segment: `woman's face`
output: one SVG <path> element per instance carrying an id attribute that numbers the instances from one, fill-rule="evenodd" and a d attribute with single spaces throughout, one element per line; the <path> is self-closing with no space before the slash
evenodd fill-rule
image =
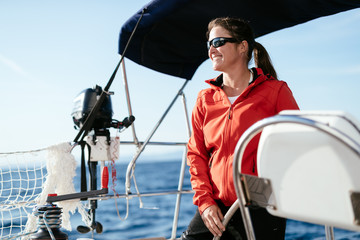
<path id="1" fill-rule="evenodd" d="M 214 70 L 219 71 L 225 72 L 228 70 L 233 69 L 234 66 L 238 66 L 240 60 L 241 62 L 241 56 L 240 58 L 241 52 L 239 48 L 238 49 L 239 44 L 237 43 L 226 42 L 224 45 L 216 48 L 211 45 L 208 51 L 208 55 L 212 62 Z M 232 38 L 232 37 L 227 30 L 219 26 L 215 26 L 210 32 L 208 42 L 215 38 L 220 37 Z"/>

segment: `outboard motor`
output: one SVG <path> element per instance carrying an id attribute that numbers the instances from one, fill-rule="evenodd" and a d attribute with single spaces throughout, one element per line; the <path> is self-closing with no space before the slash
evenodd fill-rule
<path id="1" fill-rule="evenodd" d="M 119 138 L 110 137 L 110 128 L 115 128 L 120 130 L 128 127 L 134 122 L 135 118 L 134 116 L 125 117 L 122 121 L 112 119 L 113 115 L 112 105 L 110 97 L 114 93 L 110 92 L 106 92 L 105 98 L 101 104 L 99 110 L 93 110 L 97 103 L 100 97 L 102 97 L 103 91 L 101 87 L 97 85 L 93 88 L 89 88 L 82 91 L 74 100 L 74 107 L 71 115 L 73 119 L 75 129 L 87 128 L 85 130 L 88 134 L 85 140 L 82 140 L 78 143 L 81 147 L 81 193 L 87 192 L 86 168 L 85 153 L 85 147 L 89 149 L 88 160 L 90 179 L 90 192 L 97 191 L 97 165 L 100 161 L 102 170 L 105 166 L 103 162 L 111 160 L 111 156 L 119 155 L 118 154 L 119 149 L 114 147 L 119 145 Z M 77 229 L 79 233 L 86 233 L 90 231 L 96 230 L 97 234 L 103 232 L 103 225 L 95 220 L 95 211 L 97 208 L 97 200 L 90 200 L 89 203 L 90 208 L 89 212 L 91 219 L 91 226 L 78 226 Z M 87 198 L 80 198 L 80 200 L 87 200 Z M 85 123 L 89 118 L 91 122 Z"/>
<path id="2" fill-rule="evenodd" d="M 74 106 L 71 116 L 72 114 L 73 121 L 76 129 L 81 127 L 86 120 L 97 101 L 102 92 L 102 88 L 97 85 L 93 89 L 89 88 L 82 91 L 74 100 Z M 112 119 L 113 113 L 111 100 L 110 95 L 107 95 L 95 117 L 92 127 L 92 129 L 101 129 L 113 127 L 112 123 Z"/>

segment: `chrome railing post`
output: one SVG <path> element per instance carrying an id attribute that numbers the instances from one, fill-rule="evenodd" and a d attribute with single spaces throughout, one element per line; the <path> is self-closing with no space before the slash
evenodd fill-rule
<path id="1" fill-rule="evenodd" d="M 325 225 L 325 228 L 326 240 L 335 240 L 333 227 Z"/>
<path id="2" fill-rule="evenodd" d="M 176 239 L 176 235 L 177 231 L 178 221 L 180 209 L 181 198 L 183 189 L 183 185 L 185 173 L 186 164 L 187 154 L 187 148 L 185 145 L 185 149 L 184 151 L 182 160 L 181 165 L 179 180 L 178 187 L 178 192 L 177 194 L 175 207 L 174 214 L 172 230 L 171 239 Z"/>
<path id="3" fill-rule="evenodd" d="M 181 164 L 178 187 L 178 191 L 177 195 L 175 208 L 174 212 L 174 216 L 172 230 L 171 239 L 176 239 L 176 237 L 178 222 L 180 207 L 182 193 L 183 189 L 183 185 L 185 173 L 187 157 L 187 146 L 185 146 L 185 147 Z M 188 132 L 188 136 L 190 139 L 191 132 L 189 119 L 187 109 L 186 99 L 184 93 L 181 93 L 182 95 L 184 109 L 185 115 L 185 119 L 187 127 Z"/>
<path id="4" fill-rule="evenodd" d="M 125 91 L 126 95 L 128 110 L 129 116 L 133 116 L 131 103 L 130 99 L 130 95 L 129 91 L 127 78 L 125 66 L 125 60 L 124 58 L 122 62 L 122 66 L 123 78 Z M 136 146 L 140 145 L 139 144 L 136 134 L 134 123 L 134 121 L 131 125 L 132 132 L 133 136 L 133 140 Z"/>
<path id="5" fill-rule="evenodd" d="M 132 192 L 130 190 L 131 184 L 130 180 L 132 171 L 133 171 L 136 161 L 149 142 L 152 137 L 172 107 L 176 101 L 180 94 L 182 94 L 182 92 L 189 80 L 186 80 L 166 110 L 149 135 L 147 138 L 138 150 L 131 162 L 128 165 L 126 175 L 126 180 L 125 184 L 126 192 L 128 193 Z"/>

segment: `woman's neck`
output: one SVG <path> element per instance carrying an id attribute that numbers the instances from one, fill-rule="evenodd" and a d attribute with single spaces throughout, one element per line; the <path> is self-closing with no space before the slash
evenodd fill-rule
<path id="1" fill-rule="evenodd" d="M 223 89 L 227 95 L 228 96 L 230 97 L 239 95 L 246 89 L 249 84 L 249 80 L 250 80 L 252 75 L 248 68 L 247 68 L 242 71 L 238 71 L 231 73 L 223 73 Z"/>

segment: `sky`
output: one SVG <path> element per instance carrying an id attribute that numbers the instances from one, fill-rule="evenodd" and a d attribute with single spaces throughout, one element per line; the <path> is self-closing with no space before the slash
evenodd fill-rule
<path id="1" fill-rule="evenodd" d="M 120 28 L 131 16 L 149 2 L 143 0 L 129 1 L 119 0 L 97 1 L 93 0 L 63 1 L 50 1 L 0 0 L 0 79 L 1 87 L 0 152 L 26 151 L 45 148 L 60 143 L 73 141 L 78 131 L 74 129 L 71 115 L 75 97 L 83 90 L 98 85 L 105 87 L 120 58 L 117 52 Z M 348 113 L 360 121 L 360 42 L 360 8 L 334 15 L 321 18 L 267 35 L 257 39 L 268 50 L 280 79 L 287 82 L 302 110 L 340 110 Z M 159 73 L 125 59 L 126 73 L 130 92 L 133 114 L 136 118 L 134 125 L 139 140 L 144 142 L 184 82 L 182 79 Z M 187 142 L 188 136 L 182 102 L 179 98 L 153 137 L 152 141 L 166 141 Z M 194 105 L 197 94 L 201 89 L 209 87 L 203 82 L 220 74 L 212 70 L 211 64 L 208 59 L 200 67 L 184 91 L 189 115 Z M 125 98 L 123 72 L 119 71 L 110 89 L 114 94 L 112 98 L 114 119 L 121 120 L 129 114 Z M 147 147 L 148 154 L 162 154 L 167 158 L 171 157 L 171 151 L 155 147 Z M 113 136 L 119 134 L 121 141 L 132 141 L 132 133 L 130 128 L 121 133 L 111 130 Z M 134 153 L 135 147 L 131 146 L 120 147 L 120 154 L 130 155 Z"/>

